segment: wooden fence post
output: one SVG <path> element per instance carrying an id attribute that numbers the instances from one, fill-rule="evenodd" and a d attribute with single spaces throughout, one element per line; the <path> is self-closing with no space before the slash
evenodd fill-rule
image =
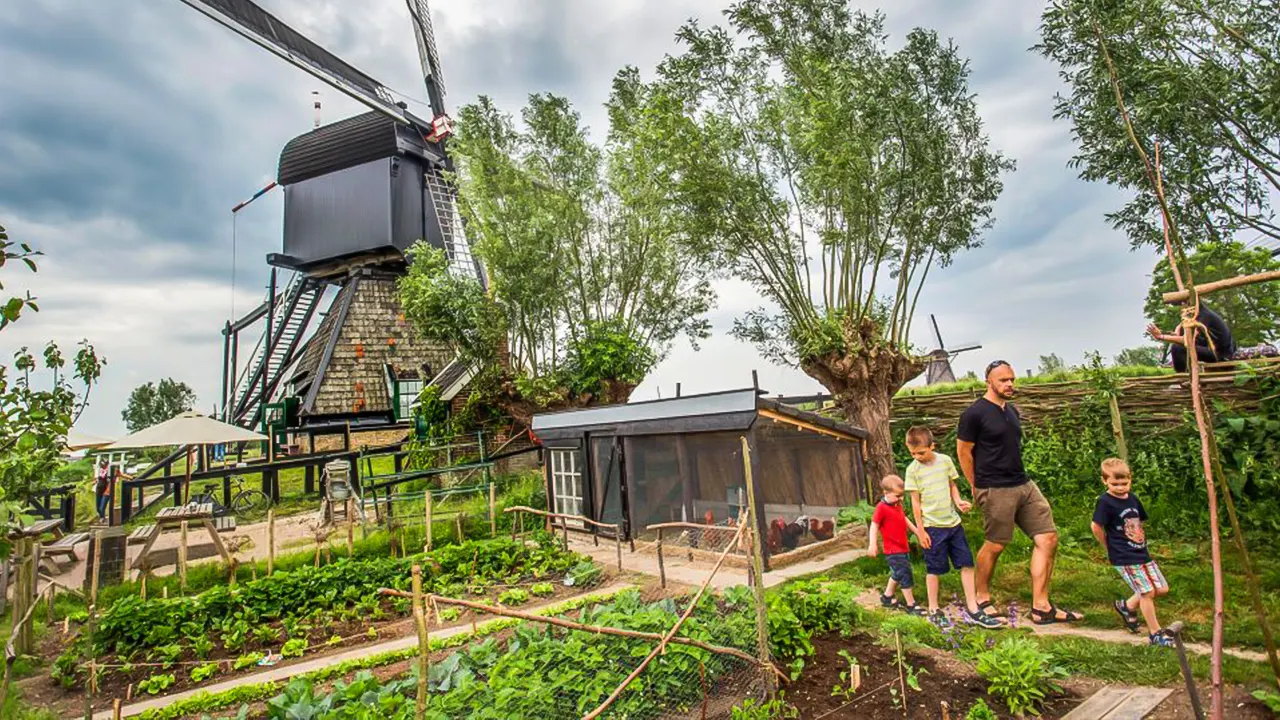
<path id="1" fill-rule="evenodd" d="M 1112 431 L 1115 440 L 1118 457 L 1128 463 L 1128 453 L 1126 439 L 1124 434 L 1121 416 L 1116 396 L 1113 392 L 1108 399 Z"/>
<path id="2" fill-rule="evenodd" d="M 771 666 L 767 629 L 767 612 L 765 604 L 762 547 L 758 537 L 751 455 L 751 448 L 747 438 L 743 436 L 741 440 L 748 506 L 748 516 L 745 522 L 747 526 L 744 531 L 750 553 L 750 564 L 752 571 L 752 586 L 756 609 L 758 653 L 763 667 L 767 668 Z M 763 674 L 766 687 L 770 695 L 775 691 L 775 679 L 772 673 L 766 670 Z"/>
<path id="3" fill-rule="evenodd" d="M 666 587 L 665 570 L 663 552 L 663 528 L 658 528 L 657 533 L 656 548 L 661 587 L 665 589 Z"/>
<path id="4" fill-rule="evenodd" d="M 420 565 L 415 564 L 412 569 L 412 581 L 413 603 L 412 610 L 417 632 L 419 649 L 418 658 L 417 697 L 416 718 L 425 718 L 428 688 L 429 642 L 422 587 L 422 570 Z"/>
<path id="5" fill-rule="evenodd" d="M 429 486 L 425 493 L 425 501 L 424 505 L 425 519 L 425 547 L 424 552 L 430 552 L 432 548 L 433 518 L 433 501 Z"/>
<path id="6" fill-rule="evenodd" d="M 180 541 L 178 551 L 178 570 L 180 587 L 180 591 L 185 595 L 187 584 L 187 563 L 188 541 L 188 522 L 184 520 L 180 526 Z"/>
<path id="7" fill-rule="evenodd" d="M 270 576 L 274 572 L 275 549 L 275 521 L 274 508 L 268 510 L 268 536 L 267 575 Z"/>
<path id="8" fill-rule="evenodd" d="M 615 544 L 617 557 L 617 561 L 619 572 L 623 569 L 622 561 L 621 538 L 621 524 L 617 524 L 615 527 Z"/>
<path id="9" fill-rule="evenodd" d="M 496 537 L 496 497 L 495 486 L 493 482 L 489 482 L 489 516 L 491 528 L 491 537 Z"/>

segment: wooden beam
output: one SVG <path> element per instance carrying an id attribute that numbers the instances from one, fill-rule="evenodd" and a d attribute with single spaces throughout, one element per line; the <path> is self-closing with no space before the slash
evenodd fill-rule
<path id="1" fill-rule="evenodd" d="M 1280 271 L 1269 271 L 1254 274 L 1224 279 L 1195 286 L 1196 295 L 1207 295 L 1219 291 L 1264 282 L 1280 280 Z M 1185 303 L 1189 297 L 1189 291 L 1184 290 L 1163 293 L 1162 298 L 1166 304 L 1178 304 Z"/>
<path id="2" fill-rule="evenodd" d="M 856 436 L 817 425 L 766 409 L 761 409 L 757 412 L 761 417 L 765 417 L 775 421 L 786 423 L 800 428 L 832 437 L 841 440 L 855 441 L 860 439 Z"/>

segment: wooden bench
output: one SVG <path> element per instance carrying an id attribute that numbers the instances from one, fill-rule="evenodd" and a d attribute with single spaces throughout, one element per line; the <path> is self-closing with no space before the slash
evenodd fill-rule
<path id="1" fill-rule="evenodd" d="M 212 520 L 214 526 L 218 533 L 230 532 L 234 531 L 238 525 L 234 516 L 226 515 L 214 517 Z"/>
<path id="2" fill-rule="evenodd" d="M 127 545 L 143 544 L 148 541 L 156 530 L 156 524 L 148 524 L 139 526 L 127 537 Z"/>
<path id="3" fill-rule="evenodd" d="M 79 532 L 65 535 L 54 542 L 41 548 L 42 555 L 52 556 L 69 556 L 73 560 L 79 559 L 75 553 L 74 546 L 79 543 L 88 540 L 91 536 L 86 532 Z"/>

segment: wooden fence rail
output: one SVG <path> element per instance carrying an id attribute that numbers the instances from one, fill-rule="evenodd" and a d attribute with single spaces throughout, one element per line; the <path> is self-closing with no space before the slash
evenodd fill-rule
<path id="1" fill-rule="evenodd" d="M 547 527 L 550 531 L 555 519 L 559 519 L 563 533 L 563 546 L 567 551 L 568 543 L 569 520 L 580 522 L 591 525 L 602 530 L 613 530 L 616 549 L 618 570 L 623 570 L 621 545 L 623 532 L 621 523 L 605 523 L 577 515 L 555 513 L 525 506 L 513 506 L 504 509 L 503 513 L 528 513 L 547 518 Z M 523 527 L 522 515 L 518 515 L 513 519 L 512 528 L 513 538 L 517 533 L 517 526 Z M 594 543 L 599 546 L 599 532 L 592 532 Z M 631 552 L 635 552 L 634 540 L 629 540 Z"/>

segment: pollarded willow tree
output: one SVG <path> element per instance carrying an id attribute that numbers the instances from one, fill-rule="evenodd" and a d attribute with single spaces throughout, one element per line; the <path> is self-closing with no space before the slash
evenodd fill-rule
<path id="1" fill-rule="evenodd" d="M 931 269 L 949 264 L 956 253 L 980 245 L 980 232 L 991 225 L 991 207 L 1002 189 L 1001 174 L 1014 164 L 989 148 L 967 81 L 968 67 L 955 48 L 927 30 L 912 30 L 900 51 L 887 51 L 883 16 L 850 12 L 844 0 L 745 0 L 727 10 L 728 27 L 703 28 L 691 23 L 677 33 L 685 52 L 663 61 L 649 90 L 642 135 L 672 207 L 678 209 L 689 241 L 717 265 L 754 286 L 769 306 L 749 312 L 735 323 L 734 334 L 754 343 L 771 361 L 798 366 L 829 389 L 849 419 L 871 432 L 869 469 L 875 478 L 893 471 L 889 421 L 891 396 L 926 366 L 907 341 L 917 300 Z"/>
<path id="2" fill-rule="evenodd" d="M 1160 207 L 1140 156 L 1133 151 L 1115 97 L 1107 63 L 1098 49 L 1098 35 L 1105 38 L 1136 136 L 1159 144 L 1166 206 L 1181 238 L 1189 245 L 1263 236 L 1280 240 L 1280 232 L 1270 200 L 1280 188 L 1280 4 L 1241 0 L 1053 0 L 1042 15 L 1042 42 L 1035 48 L 1057 64 L 1070 92 L 1057 98 L 1056 117 L 1069 119 L 1079 148 L 1072 161 L 1084 179 L 1105 181 L 1134 194 L 1126 205 L 1108 216 L 1115 227 L 1126 232 L 1133 246 L 1152 245 L 1164 248 Z"/>
<path id="3" fill-rule="evenodd" d="M 705 270 L 679 233 L 679 226 L 633 137 L 634 120 L 644 94 L 638 82 L 618 81 L 608 104 L 610 131 L 604 147 L 594 144 L 568 100 L 550 95 L 532 95 L 518 125 L 486 98 L 462 108 L 451 150 L 459 160 L 458 191 L 470 238 L 490 280 L 487 293 L 474 280 L 450 274 L 443 254 L 421 245 L 414 250 L 409 273 L 400 283 L 405 314 L 425 337 L 450 345 L 467 362 L 482 370 L 482 379 L 499 405 L 522 420 L 538 409 L 624 401 L 683 333 L 695 344 L 710 333 L 705 315 L 715 301 Z"/>

